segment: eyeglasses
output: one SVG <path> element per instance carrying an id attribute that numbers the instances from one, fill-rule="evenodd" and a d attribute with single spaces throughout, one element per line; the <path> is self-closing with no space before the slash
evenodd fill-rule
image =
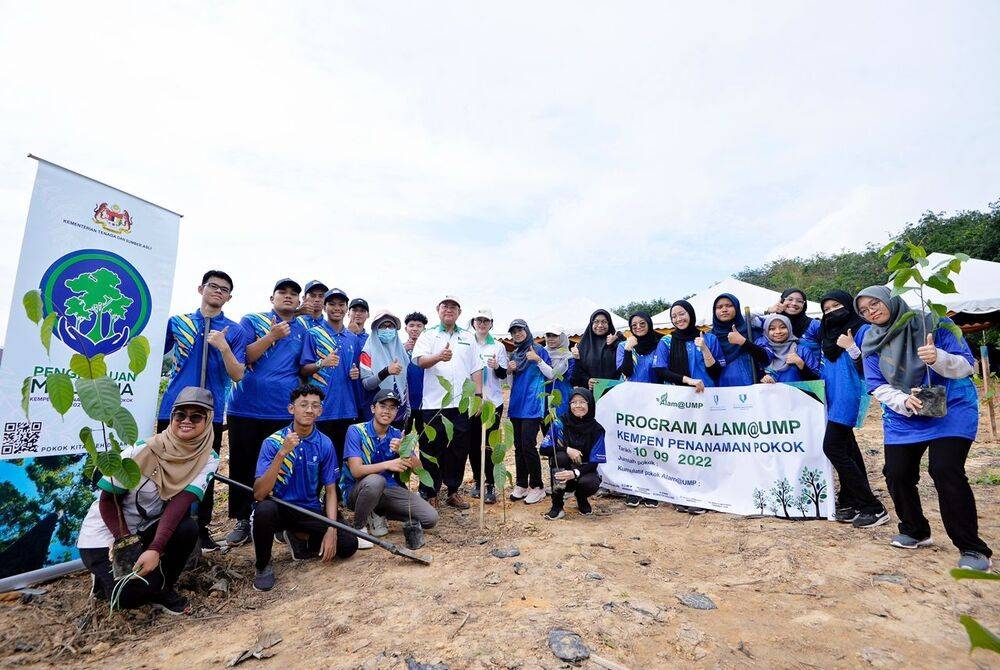
<path id="1" fill-rule="evenodd" d="M 322 402 L 299 402 L 294 404 L 297 407 L 304 410 L 318 410 L 322 409 Z"/>
<path id="2" fill-rule="evenodd" d="M 788 297 L 783 301 L 787 304 L 791 304 L 804 305 L 805 301 L 799 298 Z"/>
<path id="3" fill-rule="evenodd" d="M 213 282 L 208 282 L 202 286 L 212 291 L 217 292 L 223 295 L 229 295 L 231 292 L 231 288 L 225 286 L 219 285 Z"/>
<path id="4" fill-rule="evenodd" d="M 884 303 L 880 301 L 876 300 L 869 304 L 868 306 L 859 308 L 858 311 L 859 315 L 866 317 L 870 315 L 874 312 L 881 312 L 885 307 Z"/>
<path id="5" fill-rule="evenodd" d="M 181 422 L 188 421 L 193 424 L 199 424 L 207 419 L 207 415 L 200 412 L 194 412 L 176 411 L 171 414 L 172 421 Z"/>

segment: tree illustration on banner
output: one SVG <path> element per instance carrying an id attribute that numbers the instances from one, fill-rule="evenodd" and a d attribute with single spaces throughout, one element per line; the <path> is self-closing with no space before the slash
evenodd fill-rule
<path id="1" fill-rule="evenodd" d="M 815 513 L 815 518 L 821 518 L 820 509 L 820 503 L 827 499 L 827 484 L 822 472 L 818 469 L 811 469 L 805 466 L 799 478 L 799 482 L 802 486 L 802 496 L 814 505 Z"/>
<path id="2" fill-rule="evenodd" d="M 119 276 L 107 268 L 100 268 L 92 272 L 84 273 L 65 281 L 65 286 L 75 293 L 64 302 L 64 317 L 74 317 L 70 325 L 96 344 L 112 336 L 117 322 L 126 318 L 127 310 L 134 302 L 120 291 L 121 280 Z"/>
<path id="3" fill-rule="evenodd" d="M 770 491 L 772 498 L 776 504 L 776 508 L 779 504 L 785 517 L 790 518 L 788 507 L 790 504 L 794 504 L 795 495 L 794 488 L 788 480 L 787 477 L 783 477 L 774 484 Z"/>
<path id="4" fill-rule="evenodd" d="M 763 515 L 767 504 L 767 494 L 762 490 L 756 487 L 753 492 L 753 505 L 760 510 L 760 514 Z"/>

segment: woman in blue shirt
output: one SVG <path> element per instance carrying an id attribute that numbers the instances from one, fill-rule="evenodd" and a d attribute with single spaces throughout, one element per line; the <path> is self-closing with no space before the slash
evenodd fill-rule
<path id="1" fill-rule="evenodd" d="M 511 501 L 523 500 L 527 504 L 539 503 L 545 496 L 542 479 L 540 458 L 537 448 L 537 438 L 545 409 L 544 390 L 547 382 L 553 375 L 550 356 L 545 348 L 535 343 L 527 323 L 521 319 L 516 319 L 510 325 L 509 330 L 515 346 L 508 365 L 508 373 L 513 376 L 508 403 L 509 408 L 508 415 L 513 425 L 515 454 L 515 486 L 510 496 Z"/>
<path id="2" fill-rule="evenodd" d="M 986 571 L 992 568 L 991 550 L 979 536 L 976 504 L 965 470 L 965 462 L 978 429 L 978 400 L 971 377 L 974 372 L 972 354 L 963 338 L 958 338 L 948 329 L 952 322 L 946 319 L 939 324 L 929 315 L 904 316 L 912 311 L 899 296 L 893 296 L 886 286 L 872 286 L 860 292 L 855 300 L 857 311 L 872 324 L 862 343 L 865 376 L 870 392 L 882 403 L 885 450 L 885 474 L 888 489 L 900 519 L 899 534 L 890 541 L 893 546 L 914 549 L 931 544 L 929 523 L 923 513 L 917 486 L 922 455 L 929 451 L 929 472 L 937 491 L 942 521 L 949 537 L 961 553 L 958 567 Z M 947 412 L 943 417 L 921 416 L 925 401 L 918 396 L 923 384 L 946 387 Z"/>
<path id="3" fill-rule="evenodd" d="M 765 334 L 757 340 L 756 344 L 768 352 L 770 361 L 764 369 L 760 382 L 765 383 L 795 382 L 819 377 L 819 361 L 814 352 L 802 345 L 802 340 L 795 335 L 790 320 L 782 314 L 770 314 L 764 318 L 763 330 Z"/>
<path id="4" fill-rule="evenodd" d="M 616 363 L 617 371 L 625 381 L 653 383 L 659 382 L 652 368 L 654 354 L 660 338 L 653 328 L 652 320 L 649 314 L 645 312 L 637 312 L 629 317 L 630 336 L 625 341 L 618 344 L 616 355 Z"/>
<path id="5" fill-rule="evenodd" d="M 884 505 L 873 495 L 862 455 L 854 433 L 854 428 L 863 416 L 862 407 L 866 395 L 861 374 L 861 355 L 860 344 L 868 327 L 854 310 L 851 296 L 844 291 L 835 290 L 824 295 L 820 302 L 824 313 L 819 332 L 822 356 L 820 373 L 825 385 L 827 412 L 827 422 L 823 446 L 824 452 L 837 472 L 840 483 L 835 512 L 835 520 L 862 528 L 880 525 L 889 520 Z"/>
<path id="6" fill-rule="evenodd" d="M 768 364 L 768 353 L 748 339 L 748 327 L 737 298 L 731 294 L 725 293 L 718 296 L 713 303 L 713 323 L 712 332 L 719 341 L 722 351 L 722 371 L 717 385 L 722 387 L 752 385 L 757 381 L 754 365 L 762 368 Z"/>
<path id="7" fill-rule="evenodd" d="M 796 288 L 789 288 L 781 292 L 779 302 L 767 310 L 764 314 L 781 314 L 787 317 L 791 324 L 793 333 L 799 340 L 799 348 L 806 348 L 818 354 L 819 346 L 819 341 L 818 337 L 820 322 L 806 314 L 807 304 L 807 298 L 805 292 Z"/>
<path id="8" fill-rule="evenodd" d="M 677 385 L 686 385 L 694 387 L 697 392 L 703 392 L 705 387 L 715 387 L 722 370 L 723 362 L 721 348 L 717 339 L 712 333 L 702 333 L 696 325 L 696 316 L 693 306 L 685 300 L 677 300 L 671 304 L 669 315 L 674 331 L 660 339 L 654 354 L 653 369 L 662 382 Z"/>

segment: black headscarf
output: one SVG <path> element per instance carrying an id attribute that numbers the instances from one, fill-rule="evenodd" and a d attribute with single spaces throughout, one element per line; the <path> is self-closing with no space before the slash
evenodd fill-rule
<path id="1" fill-rule="evenodd" d="M 616 379 L 620 376 L 617 371 L 616 358 L 617 341 L 622 337 L 616 333 L 611 315 L 607 310 L 599 309 L 591 315 L 588 328 L 581 338 L 578 347 L 580 364 L 588 373 L 590 378 L 609 379 Z M 604 315 L 610 325 L 607 334 L 598 336 L 593 332 L 593 322 L 598 315 Z M 607 335 L 618 335 L 617 340 L 609 346 L 606 341 Z"/>
<path id="2" fill-rule="evenodd" d="M 741 346 L 729 342 L 728 337 L 734 326 L 739 333 L 745 337 L 748 337 L 746 321 L 742 312 L 740 302 L 732 293 L 722 293 L 713 302 L 713 324 L 712 331 L 718 340 L 727 364 L 733 364 L 742 353 Z M 721 321 L 715 314 L 715 308 L 718 302 L 724 298 L 730 300 L 734 307 L 735 315 L 732 320 L 725 322 Z"/>
<path id="3" fill-rule="evenodd" d="M 690 321 L 687 327 L 683 329 L 675 329 L 671 336 L 671 344 L 669 356 L 668 369 L 677 374 L 686 376 L 690 374 L 690 370 L 686 344 L 688 341 L 692 341 L 702 333 L 696 326 L 696 315 L 693 307 L 687 300 L 677 300 L 670 305 L 671 312 L 674 307 L 678 306 L 685 310 L 689 316 Z"/>
<path id="4" fill-rule="evenodd" d="M 804 303 L 802 311 L 798 314 L 793 316 L 784 312 L 784 315 L 790 322 L 792 326 L 792 331 L 796 337 L 801 337 L 805 332 L 814 319 L 806 314 L 808 302 L 805 292 L 800 289 L 794 288 L 788 288 L 779 295 L 782 302 L 790 295 L 796 292 L 802 296 Z"/>
<path id="5" fill-rule="evenodd" d="M 824 356 L 831 361 L 836 361 L 845 350 L 837 345 L 837 338 L 849 330 L 856 334 L 859 328 L 866 323 L 855 311 L 854 300 L 850 294 L 842 290 L 833 290 L 823 295 L 820 301 L 821 307 L 827 300 L 833 300 L 839 302 L 843 307 L 823 315 L 818 334 Z"/>
<path id="6" fill-rule="evenodd" d="M 653 324 L 651 316 L 646 312 L 639 311 L 631 315 L 628 320 L 630 329 L 634 318 L 638 317 L 644 320 L 647 325 L 647 333 L 640 337 L 636 336 L 637 343 L 634 349 L 637 354 L 642 355 L 646 355 L 653 352 L 657 347 L 660 337 L 653 328 Z"/>
<path id="7" fill-rule="evenodd" d="M 588 409 L 585 417 L 579 418 L 574 415 L 567 405 L 567 410 L 560 418 L 563 425 L 563 443 L 567 448 L 571 447 L 580 451 L 585 462 L 589 459 L 590 451 L 597 439 L 604 434 L 604 429 L 595 419 L 596 409 L 594 398 L 591 392 L 584 388 L 577 387 L 572 390 L 569 400 L 578 395 L 582 397 L 587 401 Z"/>

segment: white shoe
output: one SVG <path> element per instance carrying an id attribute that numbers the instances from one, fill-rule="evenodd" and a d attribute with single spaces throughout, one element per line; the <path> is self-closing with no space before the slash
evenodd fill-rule
<path id="1" fill-rule="evenodd" d="M 363 538 L 357 536 L 358 548 L 360 550 L 365 550 L 370 549 L 374 547 L 373 543 Z M 368 533 L 368 528 L 366 527 L 357 530 Z"/>
<path id="2" fill-rule="evenodd" d="M 382 537 L 388 534 L 389 532 L 386 518 L 373 512 L 369 516 L 368 521 L 368 525 L 371 530 L 371 534 L 377 537 Z"/>
<path id="3" fill-rule="evenodd" d="M 515 486 L 509 496 L 510 500 L 515 501 L 522 500 L 528 495 L 529 489 L 519 486 Z"/>
<path id="4" fill-rule="evenodd" d="M 524 500 L 525 504 L 534 504 L 539 502 L 545 498 L 546 494 L 543 488 L 530 488 Z"/>

